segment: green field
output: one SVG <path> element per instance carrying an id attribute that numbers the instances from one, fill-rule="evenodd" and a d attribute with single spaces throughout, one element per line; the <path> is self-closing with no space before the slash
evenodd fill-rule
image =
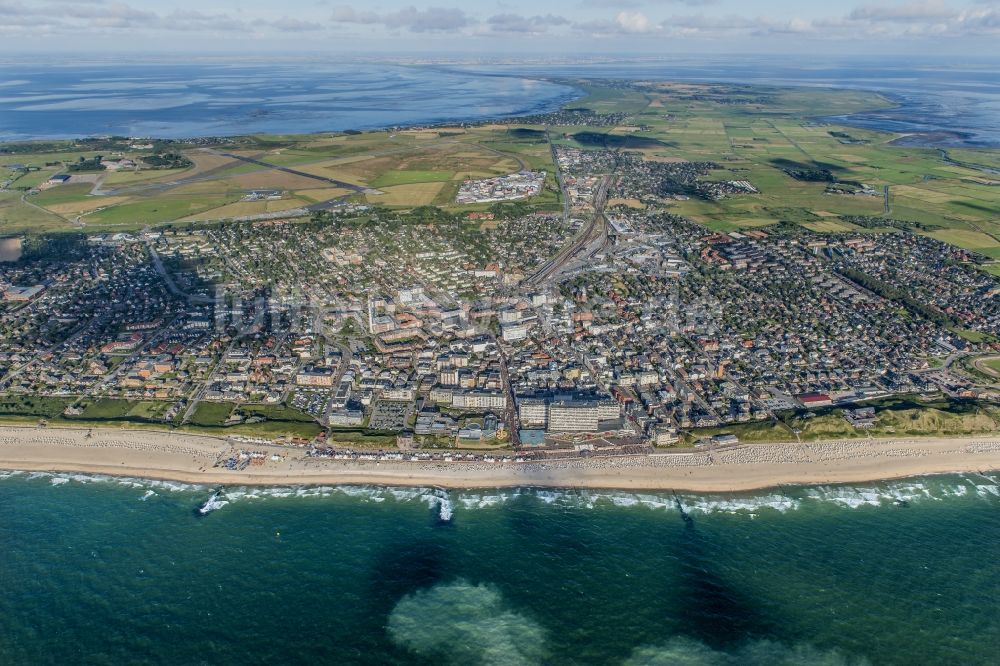
<path id="1" fill-rule="evenodd" d="M 104 427 L 169 427 L 161 419 L 170 406 L 168 403 L 153 401 L 134 401 L 111 399 L 102 399 L 89 403 L 80 404 L 83 410 L 81 414 L 74 416 L 64 416 L 64 410 L 76 401 L 72 397 L 17 396 L 5 396 L 0 399 L 0 421 L 27 424 L 36 424 L 42 421 L 55 425 L 97 426 Z"/>
<path id="2" fill-rule="evenodd" d="M 893 398 L 865 403 L 858 406 L 874 406 L 879 420 L 875 427 L 863 430 L 855 428 L 844 419 L 844 409 L 830 408 L 813 412 L 789 412 L 779 415 L 779 420 L 714 428 L 693 429 L 687 434 L 686 441 L 690 442 L 702 438 L 725 433 L 737 435 L 742 442 L 784 442 L 796 440 L 796 430 L 800 439 L 804 441 L 902 436 L 955 436 L 995 432 L 1000 425 L 1000 406 L 972 401 L 940 400 L 926 402 L 905 398 Z"/>
<path id="3" fill-rule="evenodd" d="M 296 437 L 310 439 L 319 434 L 322 430 L 318 423 L 314 423 L 282 421 L 266 421 L 261 423 L 247 424 L 239 424 L 228 426 L 180 426 L 177 430 L 218 436 L 231 435 L 243 435 L 269 438 Z"/>
<path id="4" fill-rule="evenodd" d="M 440 182 L 450 180 L 455 172 L 451 171 L 408 170 L 396 170 L 385 172 L 378 177 L 372 180 L 369 184 L 373 187 L 379 188 L 388 186 L 406 184 L 432 182 Z"/>
<path id="5" fill-rule="evenodd" d="M 69 398 L 53 398 L 41 396 L 2 396 L 0 400 L 0 416 L 7 417 L 11 416 L 22 417 L 29 417 L 36 421 L 40 418 L 50 419 L 59 417 L 73 400 Z"/>
<path id="6" fill-rule="evenodd" d="M 102 399 L 86 405 L 78 418 L 88 420 L 114 420 L 143 422 L 148 421 L 162 421 L 171 404 L 160 401 L 137 401 L 110 399 Z"/>
<path id="7" fill-rule="evenodd" d="M 373 431 L 362 428 L 341 428 L 333 427 L 328 430 L 328 434 L 331 444 L 351 447 L 374 448 L 390 448 L 395 447 L 396 439 L 396 434 L 387 434 L 383 431 Z"/>
<path id="8" fill-rule="evenodd" d="M 69 230 L 72 226 L 64 218 L 56 214 L 30 205 L 21 201 L 21 192 L 0 192 L 0 235 L 6 235 L 31 232 L 40 233 Z"/>
<path id="9" fill-rule="evenodd" d="M 153 200 L 136 202 L 118 205 L 93 214 L 87 217 L 87 225 L 101 228 L 122 227 L 137 228 L 163 222 L 170 222 L 220 206 L 220 200 L 212 197 L 191 198 L 187 197 L 160 197 Z"/>
<path id="10" fill-rule="evenodd" d="M 269 420 L 304 423 L 314 423 L 315 419 L 307 413 L 295 408 L 282 405 L 241 405 L 239 408 L 240 412 L 248 416 L 257 416 L 265 418 Z"/>
<path id="11" fill-rule="evenodd" d="M 317 435 L 323 428 L 309 415 L 294 408 L 281 405 L 238 405 L 226 402 L 204 402 L 199 403 L 188 422 L 196 431 L 218 434 L 226 433 L 255 435 L 268 437 L 291 436 L 311 438 Z M 235 411 L 248 419 L 263 418 L 260 422 L 226 424 L 227 420 Z"/>
<path id="12" fill-rule="evenodd" d="M 173 403 L 150 400 L 142 401 L 108 398 L 81 402 L 82 413 L 74 416 L 64 416 L 64 410 L 75 402 L 74 398 L 34 396 L 0 396 L 0 422 L 35 424 L 43 420 L 53 425 L 166 429 L 213 435 L 234 434 L 267 437 L 282 437 L 289 436 L 311 438 L 323 431 L 320 425 L 309 415 L 297 409 L 281 405 L 239 405 L 238 411 L 247 418 L 264 418 L 259 422 L 224 425 L 237 406 L 232 403 L 199 402 L 189 424 L 176 428 L 162 419 Z M 383 437 L 370 436 L 358 433 L 357 444 L 384 445 L 393 443 Z"/>
<path id="13" fill-rule="evenodd" d="M 232 413 L 235 407 L 234 403 L 214 402 L 200 401 L 188 420 L 191 425 L 209 427 L 223 427 Z"/>
<path id="14" fill-rule="evenodd" d="M 710 84 L 639 82 L 630 84 L 572 80 L 587 95 L 566 105 L 569 109 L 621 115 L 621 126 L 575 125 L 560 127 L 498 125 L 366 132 L 357 134 L 263 135 L 214 152 L 195 145 L 177 147 L 194 165 L 184 170 L 103 173 L 102 195 L 94 196 L 89 183 L 58 186 L 20 200 L 24 191 L 93 151 L 75 151 L 72 142 L 39 144 L 40 152 L 0 156 L 0 165 L 17 162 L 38 167 L 39 171 L 21 175 L 23 189 L 0 193 L 0 234 L 76 228 L 75 216 L 82 213 L 86 231 L 125 230 L 211 218 L 214 214 L 263 213 L 262 207 L 228 207 L 254 188 L 283 190 L 288 207 L 299 201 L 314 202 L 351 194 L 320 179 L 330 178 L 383 190 L 368 200 L 399 209 L 432 204 L 460 213 L 475 208 L 455 206 L 454 198 L 461 180 L 510 173 L 524 167 L 550 173 L 545 192 L 529 202 L 539 210 L 559 210 L 549 141 L 589 149 L 608 147 L 641 153 L 646 159 L 712 162 L 720 166 L 706 177 L 712 181 L 749 180 L 761 193 L 732 196 L 719 200 L 665 201 L 659 205 L 720 231 L 792 222 L 821 233 L 857 233 L 841 216 L 886 216 L 883 187 L 890 187 L 888 218 L 914 225 L 914 230 L 989 257 L 1000 258 L 1000 189 L 989 171 L 1000 166 L 1000 150 L 949 149 L 945 154 L 935 149 L 894 145 L 896 134 L 823 124 L 811 118 L 886 107 L 891 103 L 877 94 L 861 91 Z M 827 183 L 798 180 L 787 172 L 796 169 L 825 169 L 839 182 L 868 184 L 876 196 L 827 193 Z M 295 175 L 223 156 L 225 150 L 279 167 L 293 167 L 309 175 Z"/>

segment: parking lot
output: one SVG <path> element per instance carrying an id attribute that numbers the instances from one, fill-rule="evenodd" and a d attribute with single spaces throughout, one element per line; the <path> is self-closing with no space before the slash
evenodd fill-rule
<path id="1" fill-rule="evenodd" d="M 303 410 L 314 416 L 319 417 L 324 415 L 327 406 L 332 396 L 331 390 L 320 390 L 300 389 L 296 391 L 291 403 L 293 407 Z"/>
<path id="2" fill-rule="evenodd" d="M 374 404 L 369 423 L 369 429 L 397 431 L 404 428 L 412 406 L 410 402 L 380 400 Z"/>

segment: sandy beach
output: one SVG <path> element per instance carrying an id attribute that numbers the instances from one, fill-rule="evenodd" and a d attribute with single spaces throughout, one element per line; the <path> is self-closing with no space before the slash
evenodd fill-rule
<path id="1" fill-rule="evenodd" d="M 789 484 L 852 483 L 951 472 L 983 472 L 1000 470 L 1000 435 L 943 439 L 854 440 L 801 443 L 745 444 L 721 450 L 537 462 L 423 462 L 339 460 L 308 457 L 304 449 L 234 443 L 215 437 L 137 430 L 1 426 L 0 431 L 0 469 L 30 471 L 75 472 L 137 477 L 216 485 L 298 485 L 325 484 L 426 485 L 457 488 L 529 486 L 571 488 L 604 488 L 720 492 L 753 490 Z M 215 467 L 217 460 L 233 454 L 239 447 L 263 453 L 258 464 L 239 471 Z"/>

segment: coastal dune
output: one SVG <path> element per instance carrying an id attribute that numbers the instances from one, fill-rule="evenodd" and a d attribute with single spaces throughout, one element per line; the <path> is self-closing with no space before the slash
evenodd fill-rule
<path id="1" fill-rule="evenodd" d="M 323 484 L 428 485 L 452 488 L 532 486 L 568 488 L 600 488 L 718 492 L 748 491 L 788 484 L 800 485 L 862 482 L 950 472 L 986 472 L 1000 469 L 1000 436 L 829 441 L 802 443 L 744 444 L 717 450 L 531 462 L 424 462 L 339 460 L 309 457 L 304 449 L 232 442 L 222 438 L 169 432 L 113 429 L 49 428 L 0 426 L 0 469 L 116 475 L 216 485 L 300 485 Z M 215 465 L 243 448 L 257 452 L 257 463 L 237 471 Z"/>

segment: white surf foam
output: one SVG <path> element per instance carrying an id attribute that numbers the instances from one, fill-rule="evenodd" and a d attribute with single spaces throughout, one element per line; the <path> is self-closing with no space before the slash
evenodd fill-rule
<path id="1" fill-rule="evenodd" d="M 930 501 L 940 501 L 951 498 L 960 498 L 974 493 L 982 497 L 995 496 L 1000 498 L 1000 488 L 994 484 L 983 484 L 967 477 L 961 477 L 956 481 L 951 477 L 929 477 L 925 479 L 909 480 L 869 486 L 825 486 L 802 489 L 806 497 L 812 500 L 835 503 L 845 507 L 856 508 L 865 506 L 904 505 L 917 502 Z"/>
<path id="2" fill-rule="evenodd" d="M 444 522 L 448 522 L 452 520 L 453 514 L 453 505 L 447 491 L 440 490 L 424 496 L 431 508 L 437 508 L 439 519 Z"/>
<path id="3" fill-rule="evenodd" d="M 777 494 L 771 494 L 760 496 L 734 497 L 684 496 L 682 502 L 687 512 L 708 514 L 715 513 L 724 513 L 733 514 L 744 513 L 755 514 L 763 510 L 774 510 L 782 513 L 799 508 L 801 502 L 794 498 Z"/>
<path id="4" fill-rule="evenodd" d="M 847 508 L 855 508 L 940 500 L 974 495 L 990 501 L 1000 498 L 1000 482 L 988 475 L 971 474 L 964 476 L 926 477 L 895 482 L 850 486 L 793 487 L 786 490 L 757 494 L 721 495 L 685 494 L 676 496 L 672 493 L 582 490 L 566 490 L 529 487 L 490 491 L 460 491 L 450 492 L 428 487 L 390 487 L 369 485 L 321 486 L 230 486 L 225 489 L 225 503 L 250 500 L 308 498 L 339 496 L 374 504 L 420 502 L 435 510 L 442 521 L 452 521 L 456 509 L 472 511 L 502 507 L 521 498 L 529 498 L 543 504 L 590 510 L 602 506 L 643 509 L 677 514 L 679 501 L 684 512 L 706 514 L 719 513 L 756 515 L 763 511 L 787 512 L 800 508 L 804 502 L 828 503 Z M 46 479 L 53 485 L 108 483 L 144 491 L 143 500 L 159 492 L 181 492 L 204 493 L 212 489 L 204 485 L 103 475 L 12 471 L 0 471 L 0 478 Z"/>
<path id="5" fill-rule="evenodd" d="M 198 513 L 203 516 L 218 510 L 229 504 L 226 495 L 221 491 L 215 491 L 198 509 Z"/>

